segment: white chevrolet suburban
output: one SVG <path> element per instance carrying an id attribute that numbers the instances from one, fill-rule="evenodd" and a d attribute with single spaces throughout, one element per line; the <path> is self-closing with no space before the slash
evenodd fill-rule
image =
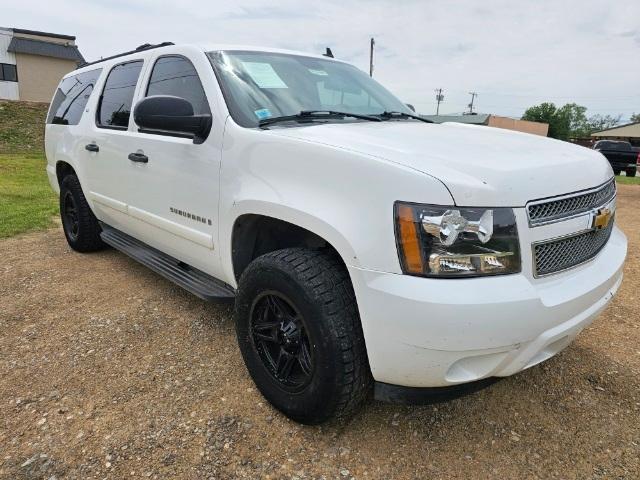
<path id="1" fill-rule="evenodd" d="M 47 172 L 52 187 L 59 192 L 62 223 L 68 243 L 75 251 L 90 252 L 111 245 L 205 300 L 235 297 L 235 321 L 240 349 L 249 372 L 262 394 L 278 409 L 299 422 L 317 423 L 353 412 L 372 390 L 378 399 L 403 402 L 428 401 L 444 389 L 460 389 L 459 385 L 512 375 L 560 353 L 603 309 L 620 286 L 627 243 L 614 221 L 616 188 L 611 167 L 600 153 L 566 143 L 517 132 L 452 123 L 433 124 L 420 117 L 362 71 L 337 59 L 280 50 L 231 46 L 196 47 L 167 44 L 149 45 L 83 66 L 62 79 L 51 104 L 46 127 Z"/>

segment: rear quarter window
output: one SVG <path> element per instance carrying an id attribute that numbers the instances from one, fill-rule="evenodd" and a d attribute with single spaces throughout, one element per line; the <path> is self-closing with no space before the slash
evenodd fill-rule
<path id="1" fill-rule="evenodd" d="M 81 118 L 96 82 L 101 74 L 102 68 L 90 71 L 81 73 L 63 79 L 59 85 L 54 95 L 46 122 L 50 124 L 73 125 L 78 124 Z"/>

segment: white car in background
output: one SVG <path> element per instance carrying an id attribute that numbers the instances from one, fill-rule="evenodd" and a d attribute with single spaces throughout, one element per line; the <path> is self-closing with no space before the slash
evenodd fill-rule
<path id="1" fill-rule="evenodd" d="M 397 401 L 429 401 L 439 389 L 516 373 L 558 354 L 605 308 L 621 283 L 627 242 L 614 222 L 616 189 L 611 167 L 601 154 L 571 144 L 511 131 L 451 123 L 437 125 L 424 120 L 361 70 L 332 58 L 271 49 L 225 46 L 200 46 L 150 45 L 84 66 L 64 77 L 51 104 L 46 127 L 47 170 L 52 187 L 58 192 L 65 235 L 72 249 L 86 253 L 110 244 L 207 301 L 234 296 L 238 340 L 247 368 L 262 394 L 280 411 L 302 423 L 317 423 L 353 412 L 373 389 L 378 399 Z"/>

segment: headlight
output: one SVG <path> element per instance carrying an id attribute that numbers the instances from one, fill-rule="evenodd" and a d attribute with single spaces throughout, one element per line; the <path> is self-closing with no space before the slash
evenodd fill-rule
<path id="1" fill-rule="evenodd" d="M 509 208 L 465 208 L 442 206 L 422 205 L 396 202 L 395 207 L 396 236 L 400 260 L 404 273 L 414 275 L 436 277 L 464 277 L 518 273 L 521 267 L 517 229 L 513 210 Z"/>

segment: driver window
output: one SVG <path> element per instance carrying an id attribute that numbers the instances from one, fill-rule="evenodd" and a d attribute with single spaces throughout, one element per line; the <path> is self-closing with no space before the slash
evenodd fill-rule
<path id="1" fill-rule="evenodd" d="M 168 95 L 180 97 L 187 100 L 192 104 L 195 114 L 210 114 L 210 111 L 207 99 L 199 77 L 192 63 L 187 59 L 181 56 L 165 56 L 159 58 L 155 64 L 150 78 L 146 96 L 161 95 Z"/>

